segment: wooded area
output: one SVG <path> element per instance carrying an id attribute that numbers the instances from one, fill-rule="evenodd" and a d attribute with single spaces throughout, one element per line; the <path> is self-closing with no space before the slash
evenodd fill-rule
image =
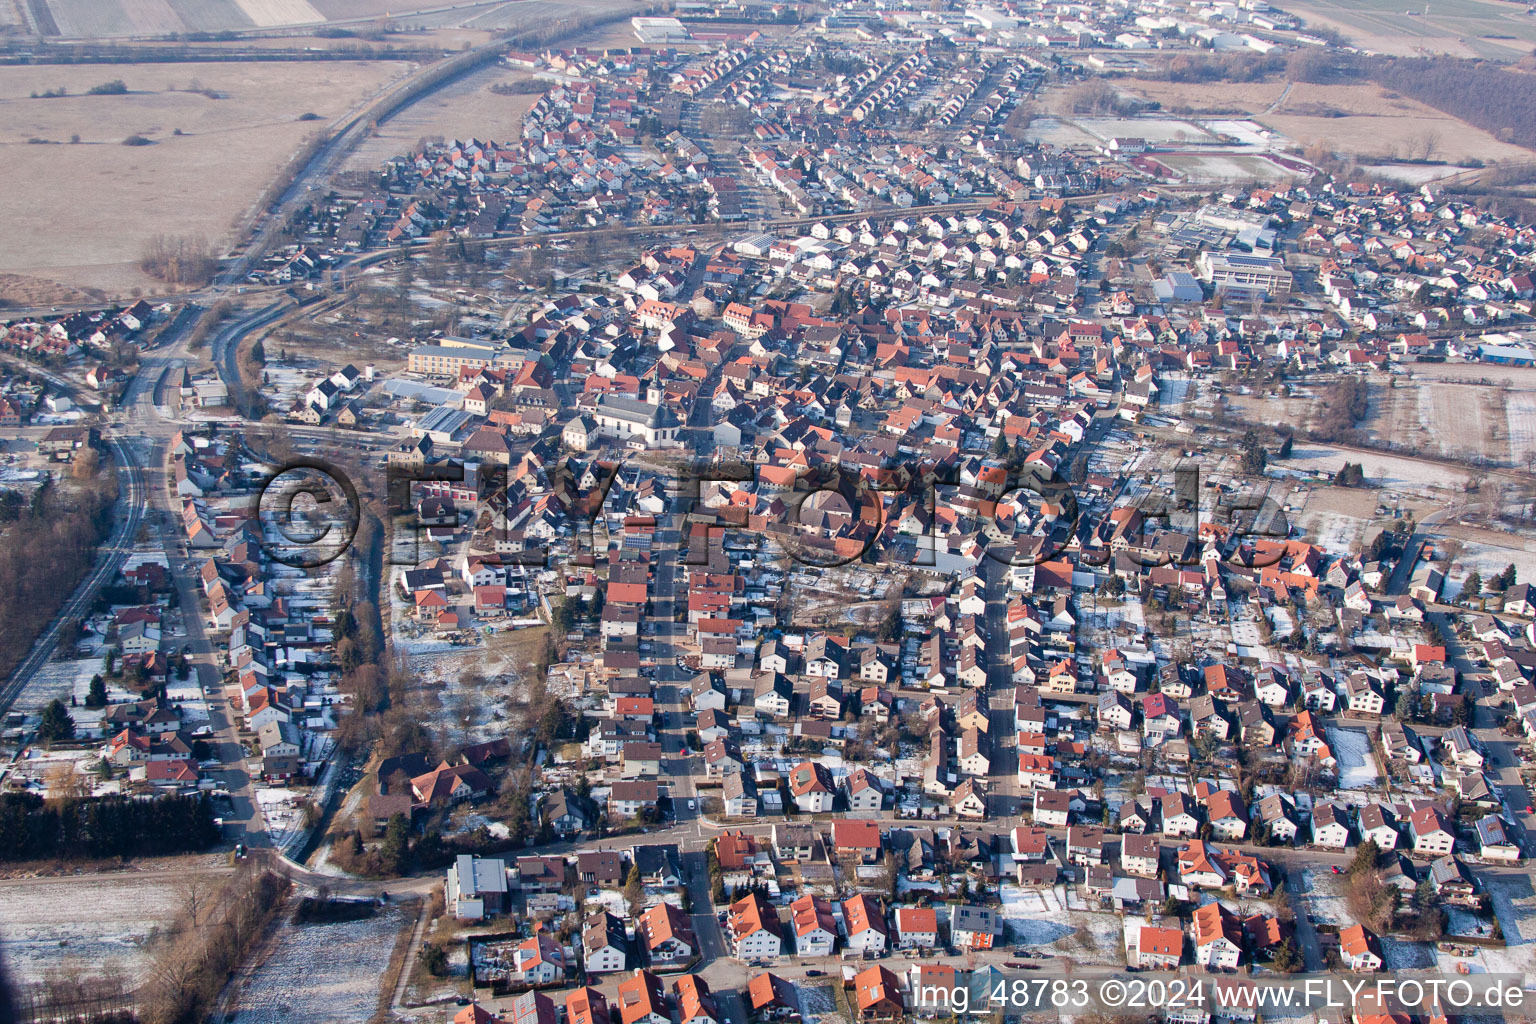
<path id="1" fill-rule="evenodd" d="M 80 476 L 88 476 L 85 489 L 68 493 L 57 485 L 45 482 L 0 536 L 0 575 L 9 585 L 0 590 L 0 678 L 8 675 L 29 651 L 35 639 L 50 622 L 93 563 L 96 549 L 112 528 L 111 506 L 116 496 L 115 478 L 110 469 L 98 469 L 94 452 L 89 453 L 89 466 L 81 463 Z"/>
<path id="2" fill-rule="evenodd" d="M 46 801 L 35 793 L 0 793 L 0 861 L 120 857 L 172 854 L 206 849 L 220 840 L 211 805 L 206 797 L 171 795 L 145 800 L 114 796 Z"/>
<path id="3" fill-rule="evenodd" d="M 1536 146 L 1536 77 L 1491 63 L 1442 57 L 1378 60 L 1366 68 L 1366 74 L 1379 84 L 1487 131 L 1502 141 L 1528 147 Z"/>

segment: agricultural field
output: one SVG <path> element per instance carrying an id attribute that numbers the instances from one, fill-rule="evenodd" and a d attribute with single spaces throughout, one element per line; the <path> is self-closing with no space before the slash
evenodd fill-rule
<path id="1" fill-rule="evenodd" d="M 9 171 L 0 209 L 13 237 L 29 239 L 26 246 L 7 246 L 0 254 L 0 272 L 123 296 L 135 289 L 159 290 L 136 266 L 147 240 L 156 233 L 203 236 L 220 247 L 296 150 L 329 123 L 410 69 L 408 63 L 379 61 L 325 63 L 26 66 L 0 68 L 0 157 Z M 79 95 L 91 86 L 120 79 L 129 87 L 126 95 Z M 32 98 L 33 94 L 61 87 L 71 94 L 60 98 Z M 123 145 L 134 134 L 150 141 L 144 145 Z M 38 288 L 20 289 L 22 301 Z"/>
<path id="2" fill-rule="evenodd" d="M 1517 384 L 1507 390 L 1468 375 L 1460 380 L 1425 379 L 1416 371 L 1412 380 L 1400 379 L 1396 388 L 1377 378 L 1370 382 L 1367 415 L 1357 426 L 1377 441 L 1395 445 L 1433 457 L 1460 459 L 1482 454 L 1498 462 L 1507 462 L 1518 446 L 1521 457 L 1536 449 L 1536 389 Z M 1289 397 L 1227 395 L 1227 403 L 1232 412 L 1256 422 L 1288 422 L 1302 429 L 1314 429 L 1320 420 L 1325 391 L 1295 392 Z M 1490 371 L 1487 366 L 1475 368 L 1484 375 Z"/>
<path id="3" fill-rule="evenodd" d="M 1122 90 L 1155 101 L 1168 110 L 1195 114 L 1242 112 L 1304 147 L 1319 143 L 1336 152 L 1385 159 L 1418 157 L 1426 140 L 1434 141 L 1433 157 L 1452 162 L 1472 158 L 1485 160 L 1530 159 L 1530 151 L 1497 140 L 1490 134 L 1408 98 L 1370 84 L 1328 85 L 1284 82 L 1278 79 L 1268 82 L 1240 83 L 1175 83 L 1145 79 L 1125 79 Z"/>
<path id="4" fill-rule="evenodd" d="M 375 916 L 361 921 L 314 925 L 284 924 L 271 942 L 265 960 L 248 973 L 232 1004 L 238 1008 L 226 1019 L 236 1024 L 275 1024 L 301 1014 L 318 1020 L 359 1021 L 370 1019 L 379 1003 L 381 981 L 389 964 L 398 931 L 414 925 L 414 915 L 395 903 Z"/>
<path id="5" fill-rule="evenodd" d="M 1367 50 L 1408 57 L 1425 52 L 1508 60 L 1524 56 L 1536 42 L 1536 21 L 1524 15 L 1524 6 L 1485 0 L 1435 0 L 1431 5 L 1408 0 L 1282 0 L 1276 6 L 1312 25 L 1336 30 Z"/>
<path id="6" fill-rule="evenodd" d="M 196 874 L 183 870 L 160 871 L 134 871 L 53 878 L 20 878 L 0 880 L 0 902 L 6 909 L 0 916 L 0 955 L 20 982 L 39 980 L 47 969 L 78 964 L 82 973 L 99 974 L 114 970 L 128 976 L 140 975 L 149 962 L 152 940 L 182 913 L 192 881 L 207 888 L 220 874 Z"/>
<path id="7" fill-rule="evenodd" d="M 423 137 L 435 137 L 500 141 L 515 137 L 520 131 L 524 114 L 539 97 L 539 93 L 504 95 L 490 91 L 493 85 L 521 82 L 533 77 L 528 73 L 491 66 L 466 76 L 436 91 L 392 117 L 353 151 L 343 166 L 346 171 L 375 171 L 389 159 L 411 152 Z"/>
<path id="8" fill-rule="evenodd" d="M 1505 398 L 1506 433 L 1507 443 L 1513 464 L 1531 469 L 1536 456 L 1536 391 L 1510 391 Z"/>
<path id="9" fill-rule="evenodd" d="M 1222 82 L 1218 90 L 1205 83 L 1173 82 L 1152 79 L 1126 78 L 1115 83 L 1122 93 L 1156 101 L 1166 110 L 1198 114 L 1206 111 L 1235 112 L 1254 114 L 1264 111 L 1283 94 L 1285 83 L 1280 80 L 1236 83 Z"/>
<path id="10" fill-rule="evenodd" d="M 1414 385 L 1394 388 L 1373 384 L 1370 389 L 1370 412 L 1362 425 L 1380 441 L 1409 446 L 1427 454 L 1462 458 L 1482 454 L 1501 461 L 1505 456 L 1504 438 L 1506 434 L 1503 396 L 1497 389 L 1478 385 L 1422 382 Z"/>
<path id="11" fill-rule="evenodd" d="M 76 39 L 159 37 L 182 32 L 238 32 L 255 29 L 377 19 L 408 17 L 418 11 L 444 7 L 435 0 L 236 0 L 39 0 L 32 8 L 44 34 Z M 503 6 L 498 0 L 453 5 L 448 24 L 457 23 Z M 427 16 L 430 21 L 441 22 L 441 16 Z"/>

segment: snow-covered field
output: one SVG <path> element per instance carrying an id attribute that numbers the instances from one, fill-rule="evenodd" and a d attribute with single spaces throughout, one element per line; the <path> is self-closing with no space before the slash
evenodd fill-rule
<path id="1" fill-rule="evenodd" d="M 82 706 L 87 693 L 92 676 L 102 671 L 102 658 L 87 658 L 75 660 L 45 662 L 37 671 L 17 698 L 14 710 L 32 713 L 38 712 L 52 700 L 58 698 L 67 702 L 73 694 Z M 109 688 L 109 695 L 114 700 L 127 699 L 130 695 L 118 688 Z"/>
<path id="2" fill-rule="evenodd" d="M 0 883 L 0 956 L 20 981 L 38 980 L 46 969 L 75 963 L 84 975 L 114 970 L 131 977 L 139 974 L 150 962 L 146 945 L 181 912 L 191 878 L 205 885 L 209 875 L 158 874 L 149 878 L 135 871 L 111 875 L 95 875 L 45 880 L 26 879 Z"/>
<path id="3" fill-rule="evenodd" d="M 1512 562 L 1516 567 L 1519 582 L 1536 582 L 1536 539 L 1522 539 L 1511 535 L 1507 546 L 1497 546 L 1466 540 L 1456 563 L 1467 572 L 1476 569 L 1485 580 L 1501 571 Z M 1459 594 L 1460 583 L 1458 579 L 1457 590 Z"/>
<path id="4" fill-rule="evenodd" d="M 1335 473 L 1347 462 L 1363 464 L 1365 475 L 1371 486 L 1403 491 L 1427 492 L 1446 487 L 1461 488 L 1466 480 L 1465 472 L 1434 463 L 1422 462 L 1409 457 L 1341 450 L 1308 442 L 1296 445 L 1286 465 L 1300 470 Z"/>
<path id="5" fill-rule="evenodd" d="M 1524 974 L 1528 978 L 1536 974 L 1536 893 L 1533 889 L 1532 876 L 1528 873 L 1502 871 L 1497 873 L 1484 873 L 1482 877 L 1507 944 L 1503 949 L 1481 949 L 1478 958 L 1487 972 Z"/>
<path id="6" fill-rule="evenodd" d="M 283 925 L 266 960 L 254 970 L 235 1002 L 238 1009 L 228 1024 L 276 1024 L 303 1019 L 319 1021 L 360 1021 L 370 1019 L 378 1004 L 382 976 L 386 971 L 399 929 L 413 925 L 415 916 L 404 913 L 396 903 L 374 917 L 356 922 L 307 926 Z"/>
<path id="7" fill-rule="evenodd" d="M 1524 466 L 1526 457 L 1536 453 L 1536 392 L 1526 391 L 1511 391 L 1506 395 L 1505 404 L 1508 443 L 1514 463 L 1518 466 Z"/>
<path id="8" fill-rule="evenodd" d="M 1002 916 L 1009 942 L 1021 945 L 1047 945 L 1071 934 L 1074 929 L 1065 922 L 1065 911 L 1057 897 L 1056 890 L 1043 890 L 1004 884 L 1001 889 Z"/>
<path id="9" fill-rule="evenodd" d="M 1293 518 L 1299 527 L 1315 536 L 1317 544 L 1331 554 L 1348 554 L 1353 543 L 1361 538 L 1367 522 L 1357 517 L 1331 511 L 1305 509 Z"/>
<path id="10" fill-rule="evenodd" d="M 1356 790 L 1373 788 L 1380 784 L 1380 777 L 1373 754 L 1369 737 L 1362 731 L 1331 726 L 1326 729 L 1327 739 L 1338 762 L 1339 788 Z"/>

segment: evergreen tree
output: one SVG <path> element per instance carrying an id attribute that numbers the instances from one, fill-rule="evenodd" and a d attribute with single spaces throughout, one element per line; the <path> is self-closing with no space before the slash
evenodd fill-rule
<path id="1" fill-rule="evenodd" d="M 85 707 L 94 708 L 104 707 L 107 703 L 107 692 L 104 678 L 98 673 L 93 676 L 90 682 Z"/>
<path id="2" fill-rule="evenodd" d="M 1272 965 L 1277 972 L 1286 973 L 1296 973 L 1304 967 L 1304 961 L 1292 938 L 1286 937 L 1275 949 Z"/>
<path id="3" fill-rule="evenodd" d="M 1462 587 L 1462 596 L 1469 602 L 1477 598 L 1480 594 L 1482 587 L 1482 580 L 1480 574 L 1474 569 L 1466 578 Z"/>
<path id="4" fill-rule="evenodd" d="M 626 879 L 624 890 L 624 894 L 632 915 L 638 915 L 642 908 L 644 900 L 644 891 L 642 878 L 637 865 L 632 864 Z"/>
<path id="5" fill-rule="evenodd" d="M 37 732 L 37 740 L 46 744 L 74 738 L 75 724 L 62 700 L 54 699 L 45 707 Z"/>
<path id="6" fill-rule="evenodd" d="M 1375 870 L 1379 857 L 1380 851 L 1378 845 L 1372 840 L 1366 840 L 1357 849 L 1356 855 L 1346 871 L 1352 879 L 1358 878 L 1364 874 Z"/>
<path id="7" fill-rule="evenodd" d="M 410 822 L 404 813 L 395 813 L 388 821 L 380 852 L 385 870 L 391 874 L 403 874 L 408 867 L 409 859 Z"/>

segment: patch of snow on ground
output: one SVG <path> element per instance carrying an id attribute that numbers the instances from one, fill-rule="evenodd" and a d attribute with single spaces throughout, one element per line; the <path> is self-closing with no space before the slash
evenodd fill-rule
<path id="1" fill-rule="evenodd" d="M 1423 462 L 1408 457 L 1341 450 L 1308 442 L 1294 446 L 1287 466 L 1301 471 L 1334 474 L 1347 462 L 1362 464 L 1365 476 L 1370 486 L 1402 491 L 1425 493 L 1445 487 L 1459 489 L 1466 483 L 1467 473 L 1437 463 Z"/>
<path id="2" fill-rule="evenodd" d="M 78 715 L 86 710 L 83 706 L 88 692 L 91 678 L 102 671 L 102 658 L 87 658 L 67 661 L 49 661 L 40 666 L 14 703 L 14 710 L 30 713 L 40 712 L 52 699 L 59 698 L 68 703 L 71 695 L 77 698 L 78 705 L 72 713 Z M 118 687 L 109 684 L 109 696 L 117 700 L 127 699 L 132 695 Z"/>
<path id="3" fill-rule="evenodd" d="M 1511 563 L 1516 566 L 1518 582 L 1536 582 L 1536 540 L 1526 540 L 1510 535 L 1507 546 L 1496 546 L 1469 540 L 1464 542 L 1463 548 L 1456 561 L 1457 566 L 1466 573 L 1476 569 L 1485 581 L 1501 572 Z M 1456 590 L 1459 595 L 1460 587 L 1459 582 Z"/>
<path id="4" fill-rule="evenodd" d="M 1305 870 L 1300 887 L 1314 920 L 1323 923 L 1346 926 L 1356 922 L 1348 907 L 1345 889 L 1345 876 L 1336 876 L 1328 872 Z"/>
<path id="5" fill-rule="evenodd" d="M 847 1019 L 837 1011 L 835 996 L 832 990 L 826 987 L 813 987 L 804 984 L 796 986 L 803 1021 L 807 1024 L 840 1024 Z"/>
<path id="6" fill-rule="evenodd" d="M 1407 941 L 1384 936 L 1381 941 L 1384 958 L 1388 970 L 1430 969 L 1436 967 L 1436 953 L 1432 944 Z"/>
<path id="7" fill-rule="evenodd" d="M 1073 928 L 1065 922 L 1066 913 L 1054 891 L 1014 885 L 1003 885 L 1000 890 L 1002 906 L 1001 913 L 1008 942 L 1017 945 L 1047 945 L 1072 934 Z"/>
<path id="8" fill-rule="evenodd" d="M 1338 762 L 1339 788 L 1356 790 L 1374 788 L 1381 782 L 1372 751 L 1370 739 L 1365 733 L 1356 730 L 1329 726 L 1326 730 L 1327 739 Z"/>

